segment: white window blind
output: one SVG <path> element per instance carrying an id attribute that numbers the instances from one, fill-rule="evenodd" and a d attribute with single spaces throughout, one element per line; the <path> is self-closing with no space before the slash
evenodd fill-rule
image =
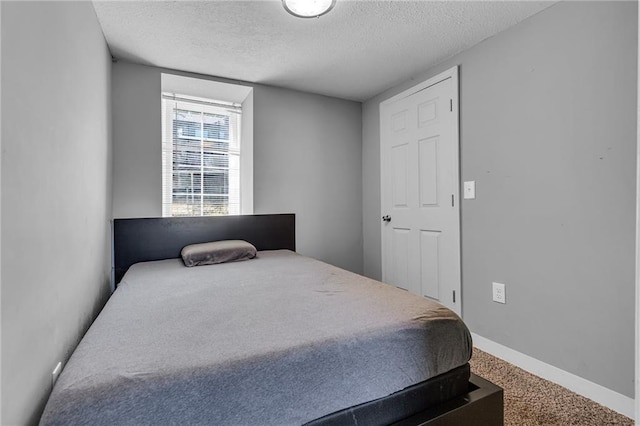
<path id="1" fill-rule="evenodd" d="M 240 214 L 240 157 L 241 153 L 240 134 L 241 110 L 239 106 L 211 100 L 167 93 L 163 93 L 162 100 L 162 206 L 163 216 L 188 216 L 233 215 Z"/>

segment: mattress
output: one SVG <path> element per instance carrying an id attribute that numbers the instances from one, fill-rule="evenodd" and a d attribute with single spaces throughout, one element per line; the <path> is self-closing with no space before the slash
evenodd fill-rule
<path id="1" fill-rule="evenodd" d="M 435 302 L 287 250 L 261 251 L 254 260 L 188 268 L 178 259 L 140 263 L 132 266 L 65 366 L 55 386 L 41 418 L 42 425 L 92 424 L 132 424 L 300 425 L 339 410 L 381 398 L 468 363 L 473 345 L 468 329 L 455 313 Z"/>

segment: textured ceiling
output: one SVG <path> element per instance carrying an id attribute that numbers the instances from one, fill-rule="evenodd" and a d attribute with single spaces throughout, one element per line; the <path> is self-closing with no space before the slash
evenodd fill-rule
<path id="1" fill-rule="evenodd" d="M 94 1 L 94 6 L 108 44 L 114 57 L 133 62 L 210 75 L 272 85 L 354 100 L 365 100 L 424 71 L 447 58 L 493 35 L 510 27 L 554 3 L 547 1 L 351 1 L 340 0 L 329 14 L 317 19 L 300 19 L 287 14 L 279 1 Z"/>

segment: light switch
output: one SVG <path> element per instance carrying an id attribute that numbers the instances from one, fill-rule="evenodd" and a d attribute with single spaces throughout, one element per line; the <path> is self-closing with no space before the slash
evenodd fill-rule
<path id="1" fill-rule="evenodd" d="M 475 199 L 475 181 L 465 181 L 464 184 L 464 199 Z"/>

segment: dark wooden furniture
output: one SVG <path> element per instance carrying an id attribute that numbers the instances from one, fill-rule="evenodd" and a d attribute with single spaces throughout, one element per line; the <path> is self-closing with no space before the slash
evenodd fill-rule
<path id="1" fill-rule="evenodd" d="M 460 368 L 416 385 L 388 397 L 335 413 L 309 423 L 314 426 L 345 425 L 356 424 L 354 419 L 360 419 L 357 424 L 379 425 L 392 424 L 397 426 L 422 425 L 428 426 L 467 425 L 498 426 L 503 424 L 503 390 L 492 383 L 470 373 L 468 364 Z M 131 265 L 141 262 L 174 258 L 179 258 L 181 249 L 188 244 L 229 239 L 241 239 L 252 243 L 259 250 L 287 249 L 295 251 L 295 215 L 290 214 L 171 218 L 115 219 L 113 224 L 114 274 L 116 286 Z"/>
<path id="2" fill-rule="evenodd" d="M 434 408 L 410 417 L 400 422 L 393 424 L 395 426 L 502 426 L 504 422 L 503 399 L 503 389 L 488 381 L 474 374 L 471 374 L 468 391 Z"/>
<path id="3" fill-rule="evenodd" d="M 271 214 L 269 215 L 221 216 L 211 217 L 186 217 L 115 219 L 113 226 L 114 270 L 115 285 L 119 283 L 125 273 L 131 265 L 140 262 L 175 258 L 179 258 L 181 249 L 188 244 L 234 239 L 244 240 L 253 244 L 257 250 L 266 250 L 287 249 L 295 251 L 295 214 Z"/>

